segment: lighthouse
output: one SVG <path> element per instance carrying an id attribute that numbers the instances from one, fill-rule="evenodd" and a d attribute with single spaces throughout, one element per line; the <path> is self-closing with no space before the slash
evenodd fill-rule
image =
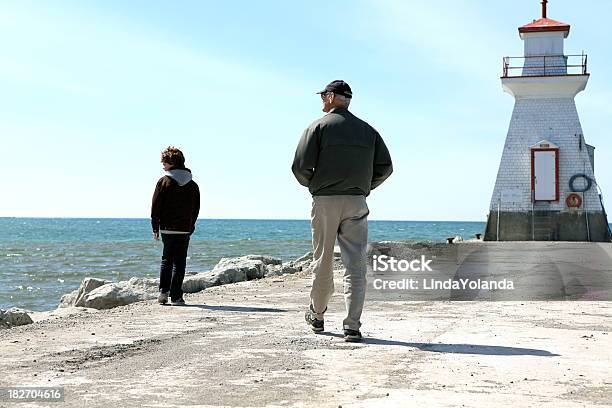
<path id="1" fill-rule="evenodd" d="M 484 240 L 497 241 L 583 241 L 610 242 L 610 232 L 602 197 L 594 175 L 594 147 L 586 143 L 574 99 L 577 94 L 585 89 L 589 78 L 586 54 L 565 54 L 564 43 L 570 32 L 570 25 L 547 18 L 547 0 L 542 0 L 542 17 L 518 28 L 519 34 L 524 43 L 524 55 L 520 57 L 504 57 L 501 81 L 503 90 L 514 97 L 515 103 L 491 200 Z"/>

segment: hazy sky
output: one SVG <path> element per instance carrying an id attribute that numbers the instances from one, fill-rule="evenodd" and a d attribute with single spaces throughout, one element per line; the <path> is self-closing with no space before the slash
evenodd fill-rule
<path id="1" fill-rule="evenodd" d="M 352 111 L 379 129 L 391 152 L 396 172 L 369 197 L 372 220 L 485 220 L 514 101 L 500 86 L 502 56 L 522 56 L 522 44 L 516 28 L 540 16 L 540 0 L 488 1 L 223 1 L 78 1 L 4 1 L 0 3 L 0 133 L 3 181 L 0 196 L 0 216 L 148 217 L 153 187 L 162 173 L 158 153 L 169 144 L 182 148 L 202 192 L 202 218 L 309 218 L 310 196 L 293 178 L 290 167 L 298 140 L 305 126 L 323 114 L 317 91 L 333 79 L 344 79 L 354 88 Z M 591 77 L 586 90 L 575 98 L 587 142 L 595 146 L 595 174 L 612 209 L 612 56 L 610 52 L 612 1 L 550 0 L 548 17 L 572 24 L 565 53 L 588 52 Z"/>

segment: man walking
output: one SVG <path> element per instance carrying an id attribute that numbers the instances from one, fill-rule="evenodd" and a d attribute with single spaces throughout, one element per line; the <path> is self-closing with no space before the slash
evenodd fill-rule
<path id="1" fill-rule="evenodd" d="M 187 253 L 191 234 L 195 231 L 195 227 L 200 207 L 200 194 L 198 186 L 192 179 L 191 171 L 185 167 L 185 157 L 179 149 L 170 146 L 161 153 L 161 161 L 165 174 L 157 183 L 152 200 L 151 219 L 154 240 L 159 240 L 160 232 L 163 243 L 163 252 L 160 270 L 160 281 L 158 303 L 167 304 L 169 294 L 172 305 L 184 305 L 182 286 L 185 274 Z"/>
<path id="2" fill-rule="evenodd" d="M 292 170 L 299 183 L 308 187 L 313 199 L 311 218 L 313 249 L 313 280 L 310 298 L 310 306 L 304 317 L 314 332 L 322 332 L 324 328 L 324 314 L 334 289 L 333 274 L 333 260 L 334 246 L 337 238 L 341 251 L 342 261 L 345 267 L 344 280 L 344 293 L 347 315 L 343 322 L 345 341 L 361 341 L 360 320 L 364 303 L 366 286 L 367 217 L 369 213 L 365 197 L 392 174 L 392 162 L 387 148 L 382 138 L 374 128 L 348 111 L 352 96 L 351 87 L 341 79 L 329 83 L 320 94 L 326 115 L 312 123 L 303 133 L 296 151 Z"/>

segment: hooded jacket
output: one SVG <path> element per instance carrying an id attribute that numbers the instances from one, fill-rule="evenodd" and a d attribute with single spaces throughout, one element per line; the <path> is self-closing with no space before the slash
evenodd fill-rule
<path id="1" fill-rule="evenodd" d="M 292 170 L 299 183 L 308 187 L 312 196 L 335 195 L 369 195 L 370 191 L 378 186 L 389 177 L 393 170 L 390 154 L 382 138 L 374 128 L 344 108 L 335 108 L 334 110 L 311 124 L 303 133 L 295 154 Z"/>
<path id="2" fill-rule="evenodd" d="M 153 232 L 159 232 L 160 230 L 177 231 L 193 233 L 195 230 L 195 224 L 199 213 L 200 205 L 200 194 L 198 185 L 192 179 L 192 175 L 190 170 L 186 168 L 175 168 L 166 172 L 164 176 L 160 178 L 156 186 L 153 196 L 151 210 L 151 221 Z"/>

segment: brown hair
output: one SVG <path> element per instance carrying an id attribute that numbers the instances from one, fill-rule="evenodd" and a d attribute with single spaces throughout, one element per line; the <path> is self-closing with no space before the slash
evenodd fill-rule
<path id="1" fill-rule="evenodd" d="M 161 163 L 167 163 L 175 167 L 184 167 L 185 158 L 182 152 L 177 148 L 173 146 L 168 146 L 165 150 L 161 152 Z"/>

